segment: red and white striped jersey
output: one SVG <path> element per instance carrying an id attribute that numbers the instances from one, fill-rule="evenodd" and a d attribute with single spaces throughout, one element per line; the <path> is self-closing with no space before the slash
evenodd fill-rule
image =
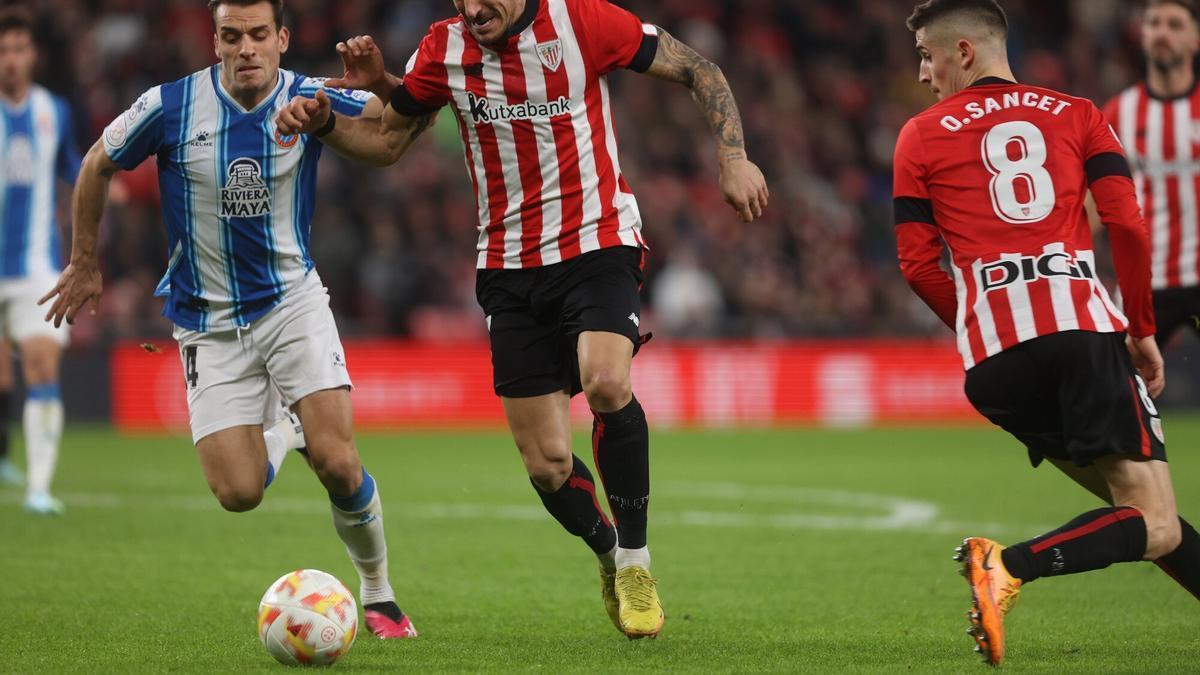
<path id="1" fill-rule="evenodd" d="M 512 29 L 507 45 L 495 50 L 477 43 L 460 17 L 434 24 L 407 66 L 403 81 L 391 104 L 404 115 L 422 114 L 452 104 L 461 130 L 467 169 L 475 189 L 479 221 L 478 268 L 532 268 L 568 260 L 582 253 L 615 246 L 643 247 L 638 204 L 621 173 L 606 74 L 623 67 L 644 72 L 651 64 L 658 48 L 658 29 L 604 0 L 528 0 L 524 15 Z"/>
<path id="2" fill-rule="evenodd" d="M 1100 282 L 1083 201 L 1090 185 L 1120 253 L 1116 258 L 1118 278 L 1127 297 L 1135 335 L 1154 334 L 1153 313 L 1150 299 L 1148 241 L 1133 195 L 1128 166 L 1118 142 L 1099 109 L 1089 101 L 1041 88 L 1016 84 L 997 78 L 986 78 L 912 118 L 900 132 L 894 162 L 894 189 L 898 245 L 903 273 L 916 290 L 956 332 L 959 349 L 967 369 L 1008 348 L 1043 335 L 1070 330 L 1124 332 L 1128 322 Z M 939 266 L 943 243 L 950 249 L 953 283 Z"/>
<path id="3" fill-rule="evenodd" d="M 1121 139 L 1132 169 L 1138 198 L 1151 231 L 1153 289 L 1200 286 L 1200 209 L 1197 204 L 1200 191 L 1200 89 L 1195 88 L 1185 96 L 1167 100 L 1152 96 L 1143 83 L 1127 89 L 1107 104 L 1103 111 Z"/>

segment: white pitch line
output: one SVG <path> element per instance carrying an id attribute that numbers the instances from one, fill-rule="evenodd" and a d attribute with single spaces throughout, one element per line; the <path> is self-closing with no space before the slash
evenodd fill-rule
<path id="1" fill-rule="evenodd" d="M 712 528 L 847 531 L 904 531 L 945 534 L 983 534 L 999 532 L 1019 532 L 1031 535 L 1046 530 L 1049 526 L 990 523 L 949 522 L 939 519 L 939 509 L 935 503 L 894 496 L 817 488 L 777 486 L 758 486 L 736 483 L 703 483 L 665 482 L 654 486 L 654 494 L 746 503 L 785 504 L 791 506 L 818 506 L 872 511 L 862 515 L 827 514 L 792 508 L 781 512 L 756 512 L 655 508 L 652 520 L 656 526 L 686 526 Z M 191 512 L 216 512 L 220 509 L 213 497 L 199 495 L 155 496 L 132 496 L 113 493 L 66 493 L 59 495 L 70 508 L 125 509 L 149 508 Z M 404 517 L 470 520 L 542 521 L 548 517 L 543 508 L 536 505 L 504 505 L 426 502 L 418 504 L 404 504 Z M 328 514 L 330 506 L 326 500 L 286 497 L 272 498 L 269 493 L 256 511 L 272 514 Z M 14 493 L 0 496 L 0 504 L 20 504 L 20 496 Z"/>

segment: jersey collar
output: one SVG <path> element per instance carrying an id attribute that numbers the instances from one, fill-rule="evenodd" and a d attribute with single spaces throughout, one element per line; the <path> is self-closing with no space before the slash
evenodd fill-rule
<path id="1" fill-rule="evenodd" d="M 1190 87 L 1183 93 L 1177 96 L 1164 96 L 1157 93 L 1150 87 L 1148 81 L 1143 84 L 1146 95 L 1150 98 L 1162 102 L 1171 102 L 1192 97 L 1200 83 L 1200 78 L 1194 78 Z"/>
<path id="2" fill-rule="evenodd" d="M 993 76 L 989 76 L 978 79 L 967 88 L 980 86 L 1015 85 L 1018 83 L 999 77 Z"/>
<path id="3" fill-rule="evenodd" d="M 33 87 L 31 86 L 26 90 L 24 98 L 19 101 L 15 101 L 0 95 L 0 102 L 6 110 L 13 114 L 19 114 L 24 112 L 29 108 L 33 95 Z"/>
<path id="4" fill-rule="evenodd" d="M 214 88 L 221 100 L 239 114 L 255 114 L 260 112 L 274 101 L 281 91 L 284 84 L 284 75 L 283 70 L 279 68 L 276 86 L 273 91 L 251 110 L 247 110 L 226 91 L 221 81 L 220 74 L 220 64 L 215 64 L 209 69 Z"/>
<path id="5" fill-rule="evenodd" d="M 506 33 L 505 37 L 510 39 L 520 34 L 532 25 L 536 18 L 540 7 L 540 0 L 526 0 L 526 5 L 523 13 L 516 23 L 513 24 Z"/>

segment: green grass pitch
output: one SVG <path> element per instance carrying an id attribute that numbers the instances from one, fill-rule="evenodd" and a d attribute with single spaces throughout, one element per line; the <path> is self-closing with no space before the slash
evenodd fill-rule
<path id="1" fill-rule="evenodd" d="M 543 512 L 504 433 L 361 435 L 359 447 L 384 497 L 393 584 L 422 635 L 415 641 L 383 642 L 364 634 L 335 668 L 348 672 L 542 671 L 547 672 L 749 671 L 982 672 L 965 632 L 968 591 L 949 559 L 962 535 L 987 535 L 1009 543 L 1033 536 L 1098 505 L 1049 466 L 1033 472 L 1015 442 L 992 428 L 938 430 L 659 432 L 652 435 L 651 548 L 668 619 L 659 640 L 628 641 L 610 626 L 601 606 L 594 557 Z M 223 513 L 210 495 L 188 441 L 178 437 L 122 437 L 102 429 L 71 429 L 65 437 L 56 489 L 69 506 L 63 519 L 35 519 L 19 511 L 20 491 L 0 489 L 1 672 L 280 672 L 256 640 L 254 622 L 258 599 L 271 580 L 298 566 L 328 570 L 356 589 L 358 581 L 336 537 L 322 490 L 297 456 L 291 456 L 258 511 L 240 515 Z M 1200 612 L 1195 600 L 1152 565 L 1143 563 L 1030 584 L 1010 619 L 1007 670 L 1014 672 L 1179 672 L 1200 669 Z M 1167 433 L 1181 511 L 1200 523 L 1200 420 L 1167 416 Z M 582 457 L 591 455 L 584 435 L 576 439 Z"/>

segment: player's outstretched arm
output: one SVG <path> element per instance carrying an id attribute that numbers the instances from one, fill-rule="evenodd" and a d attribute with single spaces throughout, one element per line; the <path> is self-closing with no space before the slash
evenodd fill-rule
<path id="1" fill-rule="evenodd" d="M 386 105 L 394 89 L 401 84 L 402 79 L 387 72 L 381 51 L 370 35 L 360 35 L 336 44 L 336 50 L 343 62 L 344 72 L 340 78 L 331 78 L 326 81 L 326 85 L 332 87 L 369 91 Z"/>
<path id="2" fill-rule="evenodd" d="M 101 217 L 104 211 L 111 179 L 119 168 L 108 156 L 102 141 L 97 141 L 84 158 L 73 194 L 73 242 L 70 262 L 61 274 L 54 288 L 38 301 L 40 305 L 54 300 L 45 317 L 45 321 L 52 321 L 57 328 L 62 322 L 73 323 L 76 315 L 83 307 L 90 304 L 92 314 L 96 314 L 102 289 L 102 279 L 98 264 L 97 245 Z"/>
<path id="3" fill-rule="evenodd" d="M 321 141 L 344 157 L 362 163 L 383 167 L 396 163 L 421 134 L 431 126 L 434 120 L 434 114 L 412 117 L 399 114 L 392 106 L 386 106 L 381 118 L 349 118 L 332 112 L 330 100 L 324 91 L 318 91 L 315 98 L 296 97 L 280 110 L 276 120 L 277 128 L 284 134 L 308 133 L 317 135 Z"/>
<path id="4" fill-rule="evenodd" d="M 408 116 L 400 114 L 387 103 L 402 80 L 386 71 L 382 53 L 369 34 L 337 43 L 336 49 L 343 62 L 344 72 L 340 78 L 326 80 L 326 86 L 372 92 L 382 104 L 383 116 L 372 120 L 369 115 L 353 119 L 332 113 L 328 97 L 319 91 L 315 100 L 297 96 L 279 114 L 276 122 L 284 133 L 316 133 L 326 145 L 348 159 L 376 166 L 389 166 L 399 160 L 417 138 L 432 125 L 435 115 Z"/>
<path id="5" fill-rule="evenodd" d="M 732 91 L 720 68 L 659 27 L 659 46 L 654 61 L 646 73 L 657 78 L 685 85 L 692 91 L 693 98 L 704 114 L 717 143 L 721 174 L 720 182 L 727 201 L 736 210 L 743 221 L 748 222 L 761 215 L 768 202 L 769 192 L 762 171 L 749 160 L 745 149 L 743 125 Z"/>

